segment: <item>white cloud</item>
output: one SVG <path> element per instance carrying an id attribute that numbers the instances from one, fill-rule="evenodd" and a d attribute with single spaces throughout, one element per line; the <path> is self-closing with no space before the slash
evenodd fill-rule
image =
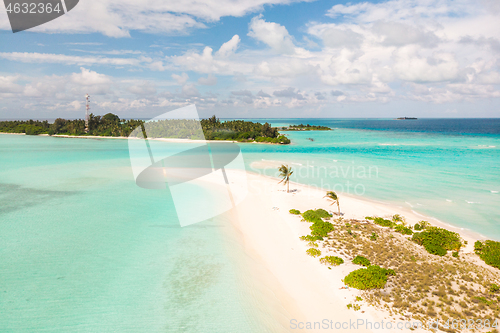
<path id="1" fill-rule="evenodd" d="M 402 48 L 395 52 L 395 58 L 394 71 L 399 78 L 406 81 L 421 82 L 431 82 L 448 81 L 456 79 L 459 73 L 459 65 L 453 54 L 447 53 L 435 53 L 434 55 L 427 57 L 420 56 L 416 47 L 410 46 Z"/>
<path id="2" fill-rule="evenodd" d="M 130 92 L 136 95 L 152 95 L 156 94 L 157 90 L 155 85 L 148 81 L 144 81 L 146 82 L 141 82 L 130 86 L 126 89 Z"/>
<path id="3" fill-rule="evenodd" d="M 343 47 L 357 47 L 361 44 L 363 40 L 363 36 L 360 34 L 355 32 L 348 28 L 344 29 L 332 28 L 327 28 L 322 34 L 323 42 L 325 46 L 334 48 Z"/>
<path id="4" fill-rule="evenodd" d="M 138 66 L 147 58 L 142 58 L 138 59 L 134 58 L 118 58 L 96 57 L 92 57 L 72 56 L 60 54 L 54 54 L 31 52 L 0 52 L 0 58 L 12 61 L 17 61 L 27 63 L 58 63 L 68 65 L 93 65 L 97 64 L 101 65 L 124 66 Z"/>
<path id="5" fill-rule="evenodd" d="M 68 106 L 73 108 L 75 110 L 80 110 L 80 109 L 82 105 L 83 104 L 79 101 L 75 101 L 68 103 Z"/>
<path id="6" fill-rule="evenodd" d="M 410 44 L 418 44 L 427 47 L 435 47 L 440 40 L 433 32 L 427 32 L 409 24 L 397 22 L 378 21 L 373 24 L 372 31 L 379 35 L 383 38 L 382 43 L 383 45 L 392 46 L 402 46 Z"/>
<path id="7" fill-rule="evenodd" d="M 192 84 L 187 84 L 182 87 L 182 97 L 187 98 L 199 97 L 200 95 L 200 94 L 196 87 Z"/>
<path id="8" fill-rule="evenodd" d="M 305 100 L 305 97 L 299 91 L 295 91 L 295 88 L 290 87 L 285 89 L 276 91 L 272 94 L 275 96 L 280 97 L 292 98 L 300 100 Z"/>
<path id="9" fill-rule="evenodd" d="M 31 31 L 54 33 L 88 33 L 97 32 L 112 37 L 130 37 L 130 31 L 134 30 L 151 33 L 177 33 L 183 34 L 192 29 L 206 28 L 205 22 L 214 22 L 225 16 L 242 16 L 249 13 L 262 10 L 265 4 L 288 4 L 297 0 L 189 0 L 179 1 L 167 0 L 163 1 L 149 0 L 138 1 L 134 0 L 87 0 L 80 2 L 74 9 L 64 16 L 35 28 Z M 10 30 L 8 20 L 0 20 L 0 29 Z M 5 14 L 4 6 L 2 6 L 0 14 Z"/>
<path id="10" fill-rule="evenodd" d="M 217 84 L 217 77 L 216 77 L 211 74 L 209 74 L 208 77 L 202 77 L 198 79 L 198 83 L 202 85 L 204 85 L 213 86 Z"/>
<path id="11" fill-rule="evenodd" d="M 233 54 L 237 49 L 240 42 L 241 41 L 239 36 L 238 35 L 234 35 L 230 40 L 222 45 L 217 53 L 220 57 L 227 57 Z"/>
<path id="12" fill-rule="evenodd" d="M 188 81 L 189 77 L 186 73 L 183 72 L 181 75 L 176 74 L 172 74 L 171 77 L 175 80 L 176 80 L 179 85 L 183 85 Z"/>
<path id="13" fill-rule="evenodd" d="M 291 37 L 285 27 L 279 24 L 272 22 L 267 22 L 259 17 L 255 17 L 251 20 L 249 28 L 250 30 L 248 34 L 249 36 L 258 40 L 266 44 L 270 47 L 277 53 L 282 54 L 293 54 L 295 47 Z"/>
<path id="14" fill-rule="evenodd" d="M 19 80 L 19 76 L 0 76 L 0 94 L 13 93 L 17 93 L 23 90 L 22 86 L 21 86 L 15 82 Z"/>
<path id="15" fill-rule="evenodd" d="M 71 76 L 71 81 L 80 85 L 86 86 L 107 85 L 111 84 L 111 80 L 108 76 L 80 67 L 81 73 L 73 73 Z"/>

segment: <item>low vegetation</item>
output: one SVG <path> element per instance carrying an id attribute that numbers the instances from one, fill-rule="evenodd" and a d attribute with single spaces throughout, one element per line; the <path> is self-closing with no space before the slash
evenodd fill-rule
<path id="1" fill-rule="evenodd" d="M 500 242 L 489 240 L 483 242 L 479 241 L 476 241 L 474 248 L 475 251 L 484 262 L 489 265 L 500 269 Z"/>
<path id="2" fill-rule="evenodd" d="M 394 229 L 395 231 L 400 233 L 404 235 L 412 235 L 413 233 L 413 231 L 409 228 L 403 225 L 399 224 L 394 227 Z"/>
<path id="3" fill-rule="evenodd" d="M 322 209 L 318 209 L 314 210 L 308 210 L 303 213 L 302 216 L 303 219 L 308 222 L 315 222 L 322 221 L 322 219 L 331 218 L 333 214 L 328 213 L 326 210 Z"/>
<path id="4" fill-rule="evenodd" d="M 452 250 L 458 251 L 462 246 L 462 241 L 459 234 L 442 228 L 434 227 L 429 227 L 424 231 L 420 232 L 413 235 L 412 240 L 416 243 L 420 245 L 424 246 L 427 252 L 437 255 L 442 256 L 446 255 L 447 251 Z"/>
<path id="5" fill-rule="evenodd" d="M 313 257 L 317 257 L 321 256 L 321 251 L 315 248 L 309 248 L 306 252 L 307 254 Z"/>
<path id="6" fill-rule="evenodd" d="M 393 221 L 389 220 L 379 217 L 366 217 L 367 220 L 370 220 L 374 222 L 376 224 L 385 227 L 393 228 L 395 225 L 395 223 Z"/>
<path id="7" fill-rule="evenodd" d="M 456 233 L 430 226 L 425 220 L 418 223 L 422 232 L 415 231 L 414 235 L 410 238 L 396 231 L 395 226 L 403 224 L 381 218 L 372 217 L 362 221 L 358 220 L 330 219 L 332 230 L 321 240 L 316 240 L 319 249 L 324 255 L 320 263 L 325 263 L 324 258 L 331 256 L 350 261 L 358 256 L 365 258 L 370 262 L 370 266 L 353 271 L 344 278 L 344 283 L 349 286 L 363 290 L 361 295 L 365 303 L 387 311 L 392 319 L 419 320 L 424 323 L 437 320 L 444 322 L 448 320 L 480 320 L 484 323 L 487 318 L 492 323 L 496 318 L 500 318 L 500 272 L 494 267 L 477 265 L 474 260 L 475 254 L 461 254 L 458 258 L 451 253 L 443 256 L 434 255 L 426 250 L 423 243 L 434 244 L 447 251 L 459 252 L 463 242 Z M 477 255 L 488 259 L 490 263 L 500 256 L 495 254 L 499 242 L 476 242 Z M 303 239 L 317 238 L 307 234 Z M 412 241 L 414 236 L 422 244 Z"/>
<path id="8" fill-rule="evenodd" d="M 420 221 L 414 225 L 414 230 L 417 231 L 425 230 L 429 225 L 430 224 L 426 221 Z"/>
<path id="9" fill-rule="evenodd" d="M 334 226 L 330 222 L 320 221 L 316 221 L 310 226 L 311 234 L 312 236 L 316 237 L 317 240 L 321 240 L 325 237 L 327 237 L 328 233 L 334 230 Z"/>
<path id="10" fill-rule="evenodd" d="M 344 279 L 344 283 L 348 286 L 358 289 L 362 290 L 371 289 L 377 289 L 384 288 L 387 282 L 387 277 L 396 275 L 394 271 L 395 270 L 382 268 L 376 265 L 372 265 L 366 268 L 361 268 L 354 271 L 348 274 Z"/>
<path id="11" fill-rule="evenodd" d="M 360 265 L 367 267 L 371 265 L 370 261 L 366 258 L 361 256 L 356 256 L 352 261 L 353 264 Z"/>
<path id="12" fill-rule="evenodd" d="M 344 263 L 344 261 L 342 258 L 335 256 L 326 256 L 320 259 L 321 264 L 322 263 L 331 266 L 336 266 L 340 265 Z"/>
<path id="13" fill-rule="evenodd" d="M 329 219 L 333 216 L 324 209 L 318 209 L 314 210 L 308 210 L 303 213 L 302 214 L 303 221 L 310 222 L 313 224 L 310 226 L 311 234 L 300 238 L 303 240 L 312 241 L 321 240 L 328 235 L 328 233 L 334 230 L 334 226 L 329 222 L 322 220 L 325 219 Z"/>
<path id="14" fill-rule="evenodd" d="M 289 213 L 295 215 L 300 215 L 301 213 L 300 211 L 295 209 L 291 209 L 290 211 L 289 209 Z"/>

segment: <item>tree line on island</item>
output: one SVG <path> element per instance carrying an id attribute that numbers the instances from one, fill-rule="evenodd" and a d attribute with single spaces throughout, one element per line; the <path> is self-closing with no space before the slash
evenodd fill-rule
<path id="1" fill-rule="evenodd" d="M 332 130 L 330 127 L 317 125 L 304 124 L 300 124 L 298 125 L 290 125 L 287 127 L 280 127 L 279 129 L 283 131 L 327 131 Z"/>
<path id="2" fill-rule="evenodd" d="M 69 120 L 58 118 L 53 122 L 33 120 L 21 121 L 0 121 L 0 132 L 9 133 L 24 133 L 28 135 L 35 135 L 46 134 L 51 135 L 98 136 L 127 137 L 132 134 L 135 129 L 142 126 L 144 135 L 151 138 L 170 138 L 193 139 L 220 140 L 228 140 L 242 142 L 259 142 L 281 144 L 289 144 L 290 140 L 267 122 L 263 124 L 256 122 L 237 120 L 222 121 L 215 116 L 200 121 L 188 119 L 168 119 L 155 121 L 131 120 L 121 119 L 116 115 L 109 113 L 103 116 L 90 115 L 89 119 L 88 132 L 85 131 L 85 121 L 80 119 L 76 120 Z"/>

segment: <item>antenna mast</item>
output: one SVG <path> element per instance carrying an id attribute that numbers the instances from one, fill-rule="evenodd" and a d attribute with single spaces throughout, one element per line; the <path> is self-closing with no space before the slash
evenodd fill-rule
<path id="1" fill-rule="evenodd" d="M 85 123 L 85 132 L 88 133 L 89 131 L 89 119 L 90 101 L 90 97 L 87 93 L 86 95 L 86 106 Z"/>

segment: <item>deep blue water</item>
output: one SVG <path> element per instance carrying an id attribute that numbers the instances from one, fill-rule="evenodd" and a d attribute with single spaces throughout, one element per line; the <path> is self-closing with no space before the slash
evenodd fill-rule
<path id="1" fill-rule="evenodd" d="M 321 125 L 336 128 L 361 129 L 383 131 L 414 132 L 435 133 L 461 135 L 500 135 L 500 118 L 478 118 L 456 119 L 451 118 L 439 119 L 430 118 L 411 120 L 381 119 L 332 119 L 312 118 L 308 119 L 300 118 L 282 119 L 278 118 L 272 119 L 247 119 L 249 120 L 262 122 L 267 121 L 277 126 L 292 124 L 296 125 L 301 124 Z"/>

